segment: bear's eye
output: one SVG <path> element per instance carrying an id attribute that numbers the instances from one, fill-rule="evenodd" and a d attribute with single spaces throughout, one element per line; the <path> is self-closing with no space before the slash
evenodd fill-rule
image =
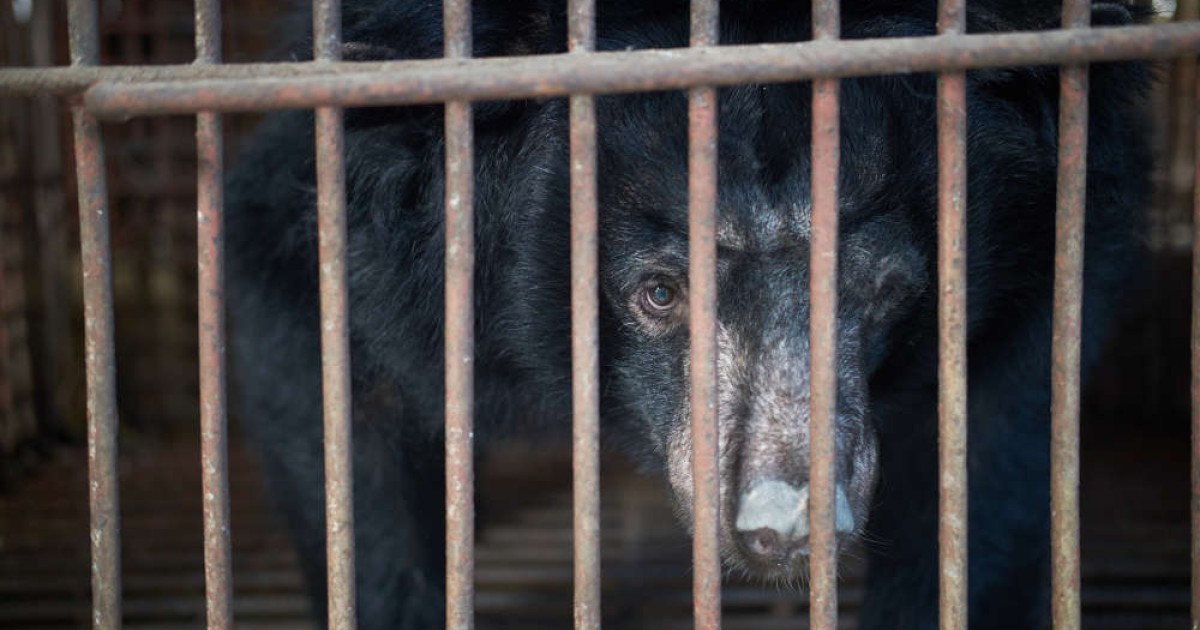
<path id="1" fill-rule="evenodd" d="M 643 307 L 652 314 L 659 315 L 664 315 L 670 312 L 676 305 L 678 301 L 678 292 L 674 286 L 662 281 L 655 281 L 645 288 L 643 296 Z"/>

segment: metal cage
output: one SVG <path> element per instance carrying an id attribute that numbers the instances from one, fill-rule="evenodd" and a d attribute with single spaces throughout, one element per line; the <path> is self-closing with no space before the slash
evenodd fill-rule
<path id="1" fill-rule="evenodd" d="M 887 73 L 938 72 L 939 241 L 938 246 L 941 627 L 966 628 L 966 401 L 965 70 L 1031 64 L 1062 64 L 1053 334 L 1052 527 L 1054 628 L 1080 628 L 1079 511 L 1079 355 L 1087 110 L 1087 63 L 1136 58 L 1176 58 L 1200 53 L 1200 22 L 1092 30 L 1089 0 L 1064 0 L 1063 28 L 1051 32 L 967 35 L 964 0 L 941 0 L 938 37 L 839 41 L 839 2 L 813 0 L 814 38 L 806 43 L 719 47 L 717 0 L 691 0 L 691 49 L 594 53 L 594 1 L 570 1 L 569 52 L 560 55 L 472 60 L 470 1 L 444 0 L 445 59 L 346 64 L 340 60 L 340 6 L 336 0 L 314 0 L 314 61 L 294 63 L 222 65 L 220 4 L 215 0 L 196 0 L 196 61 L 189 65 L 101 67 L 95 0 L 69 0 L 71 67 L 0 69 L 0 95 L 62 95 L 70 105 L 74 123 L 84 276 L 92 563 L 93 626 L 116 629 L 121 622 L 114 324 L 107 185 L 99 118 L 195 113 L 197 158 L 200 373 L 207 617 L 210 628 L 231 628 L 223 265 L 221 112 L 316 108 L 321 304 L 328 542 L 329 626 L 341 629 L 355 626 L 350 400 L 342 111 L 344 107 L 445 102 L 446 172 L 446 408 L 447 626 L 458 629 L 473 627 L 472 311 L 473 209 L 471 102 L 478 100 L 570 96 L 574 429 L 575 623 L 578 628 L 599 627 L 599 561 L 596 134 L 592 95 L 651 90 L 687 90 L 689 107 L 690 308 L 695 497 L 694 608 L 697 628 L 720 628 L 720 564 L 717 547 L 715 260 L 716 87 L 752 82 L 813 81 L 812 402 L 811 520 L 812 540 L 811 618 L 814 629 L 837 627 L 834 545 L 834 416 L 839 78 Z M 1200 538 L 1200 468 L 1192 466 L 1192 624 L 1200 624 Z M 1193 309 L 1193 462 L 1200 461 L 1200 310 Z M 1193 289 L 1200 298 L 1199 248 L 1193 262 Z"/>

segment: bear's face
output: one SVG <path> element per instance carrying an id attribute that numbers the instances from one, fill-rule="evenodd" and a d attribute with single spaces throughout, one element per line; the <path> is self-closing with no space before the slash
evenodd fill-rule
<path id="1" fill-rule="evenodd" d="M 811 228 L 808 91 L 802 86 L 753 87 L 722 91 L 718 215 L 718 377 L 721 498 L 721 544 L 726 561 L 767 579 L 790 580 L 804 570 L 807 559 L 810 391 L 809 342 L 809 269 Z M 687 218 L 687 102 L 678 94 L 599 98 L 602 291 L 605 306 L 618 326 L 620 342 L 608 352 L 609 380 L 623 404 L 621 421 L 635 425 L 667 472 L 681 519 L 689 524 L 692 501 Z M 876 438 L 868 420 L 870 374 L 906 344 L 893 333 L 899 323 L 927 310 L 932 243 L 918 242 L 914 222 L 932 217 L 933 206 L 912 209 L 905 201 L 926 182 L 904 181 L 895 171 L 898 130 L 880 102 L 882 85 L 864 80 L 843 88 L 844 121 L 857 114 L 864 122 L 843 130 L 837 370 L 837 532 L 842 541 L 860 534 L 868 516 L 875 479 Z"/>

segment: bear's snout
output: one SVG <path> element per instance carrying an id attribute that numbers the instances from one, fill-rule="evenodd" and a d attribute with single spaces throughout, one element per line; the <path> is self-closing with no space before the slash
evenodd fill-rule
<path id="1" fill-rule="evenodd" d="M 756 563 L 775 565 L 789 565 L 808 555 L 809 517 L 808 513 L 809 485 L 805 484 L 799 488 L 785 481 L 774 479 L 757 479 L 738 499 L 735 524 L 739 549 Z M 840 535 L 852 534 L 855 530 L 855 519 L 845 487 L 840 484 L 836 487 L 836 515 L 835 532 Z"/>

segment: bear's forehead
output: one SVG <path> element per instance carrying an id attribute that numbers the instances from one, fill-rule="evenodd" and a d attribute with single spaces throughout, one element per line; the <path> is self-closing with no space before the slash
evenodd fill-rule
<path id="1" fill-rule="evenodd" d="M 754 204 L 742 205 L 723 203 L 719 206 L 717 214 L 716 238 L 719 249 L 734 252 L 764 252 L 795 248 L 808 243 L 811 237 L 811 206 L 807 199 L 796 199 L 790 203 L 780 204 Z"/>
<path id="2" fill-rule="evenodd" d="M 722 195 L 739 205 L 792 205 L 798 197 L 811 197 L 811 121 L 807 91 L 794 84 L 761 86 L 754 85 L 722 90 L 718 127 L 718 184 Z M 686 202 L 689 140 L 686 97 L 671 93 L 612 97 L 600 101 L 603 114 L 599 119 L 600 178 L 609 181 L 619 198 L 647 205 L 676 206 Z M 895 128 L 896 109 L 906 109 L 909 104 L 882 80 L 843 80 L 841 140 L 842 198 L 864 198 L 878 192 L 892 169 L 896 145 L 908 131 Z"/>

